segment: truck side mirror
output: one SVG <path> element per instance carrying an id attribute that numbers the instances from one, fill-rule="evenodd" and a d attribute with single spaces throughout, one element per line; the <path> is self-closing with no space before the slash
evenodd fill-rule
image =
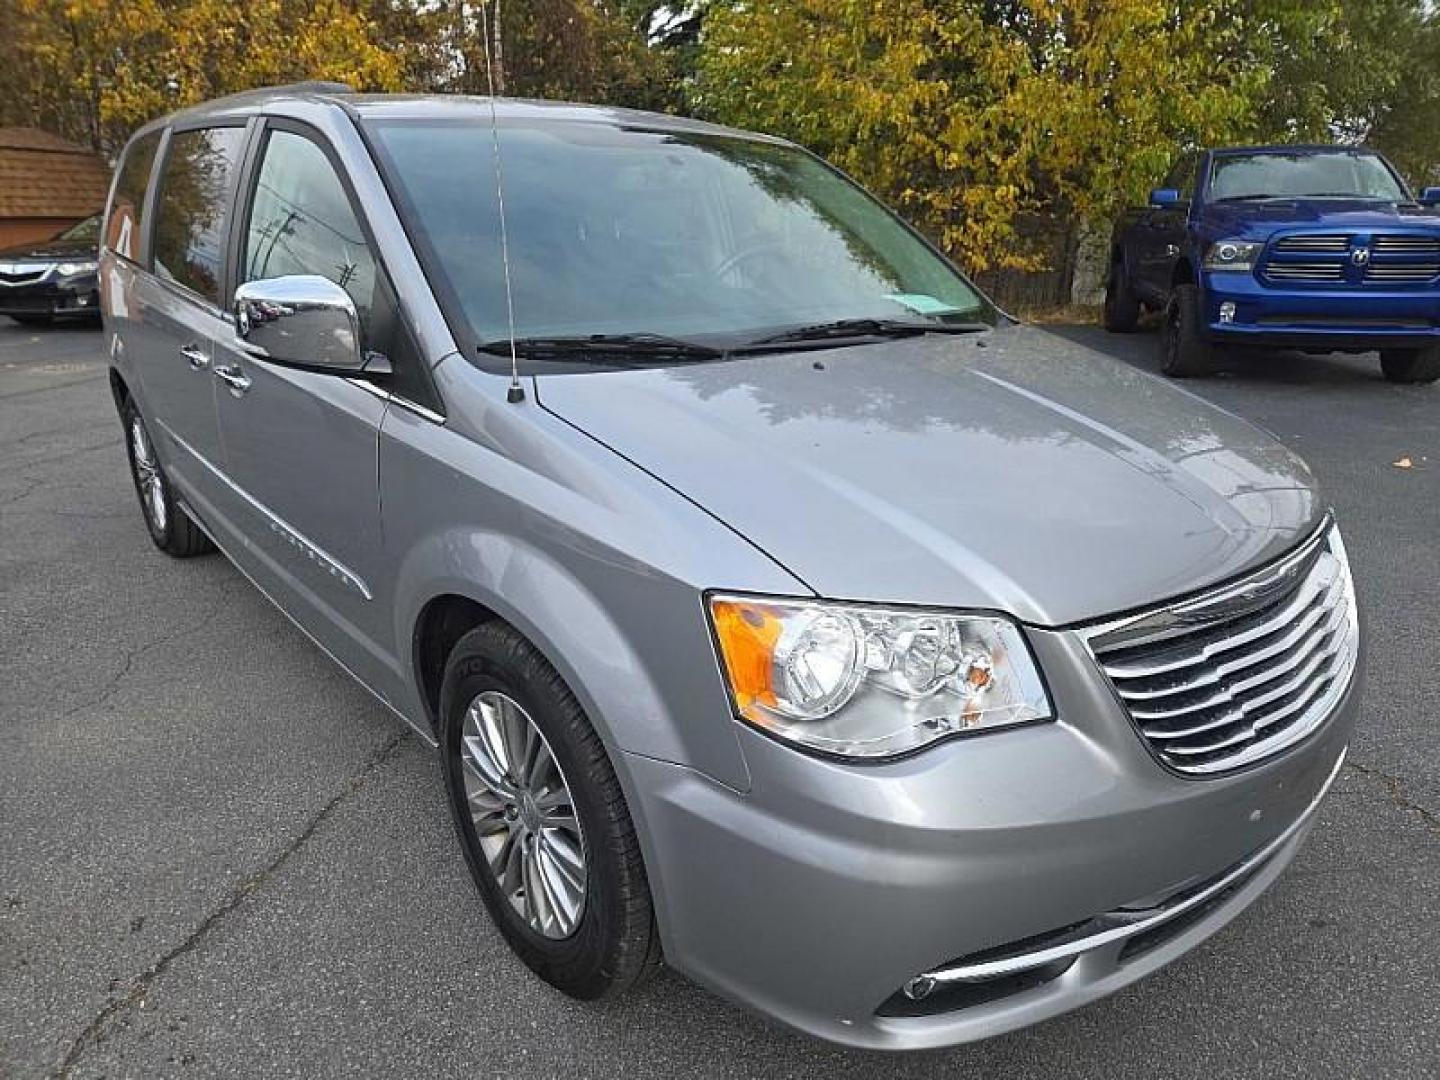
<path id="1" fill-rule="evenodd" d="M 1149 195 L 1149 205 L 1156 208 L 1168 208 L 1176 206 L 1181 200 L 1179 191 L 1171 188 L 1158 188 L 1152 190 Z"/>
<path id="2" fill-rule="evenodd" d="M 1434 207 L 1440 204 L 1440 187 L 1434 186 L 1423 188 L 1419 200 L 1422 205 Z"/>

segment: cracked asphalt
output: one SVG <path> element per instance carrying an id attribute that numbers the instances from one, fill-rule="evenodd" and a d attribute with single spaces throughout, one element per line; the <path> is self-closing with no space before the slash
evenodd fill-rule
<path id="1" fill-rule="evenodd" d="M 835 1049 L 772 1027 L 667 973 L 625 1002 L 597 1008 L 559 998 L 513 960 L 483 915 L 453 841 L 431 752 L 329 662 L 220 557 L 174 562 L 153 550 L 139 518 L 106 380 L 99 332 L 77 329 L 27 330 L 0 318 L 0 892 L 0 1076 L 721 1076 L 1196 1077 L 1440 1077 L 1440 387 L 1396 388 L 1378 380 L 1374 357 L 1244 357 L 1235 373 L 1190 387 L 1271 429 L 1311 461 L 1344 525 L 1371 640 L 1365 715 L 1346 770 L 1297 864 L 1252 910 L 1191 955 L 1115 997 L 1026 1031 L 955 1051 L 889 1058 Z M 1058 330 L 1152 368 L 1153 335 L 1110 339 L 1092 328 Z"/>

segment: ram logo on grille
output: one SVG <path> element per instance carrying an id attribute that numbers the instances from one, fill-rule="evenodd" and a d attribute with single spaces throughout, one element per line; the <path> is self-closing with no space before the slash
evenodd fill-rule
<path id="1" fill-rule="evenodd" d="M 1365 266 L 1370 263 L 1371 252 L 1370 248 L 1363 246 L 1353 248 L 1350 255 L 1350 262 L 1356 266 Z"/>
<path id="2" fill-rule="evenodd" d="M 1358 626 L 1351 574 L 1337 529 L 1328 524 L 1292 554 L 1269 567 L 1196 599 L 1084 630 L 1086 641 L 1144 740 L 1162 762 L 1180 773 L 1199 776 L 1223 773 L 1271 757 L 1313 733 L 1336 708 L 1353 678 L 1359 651 Z"/>

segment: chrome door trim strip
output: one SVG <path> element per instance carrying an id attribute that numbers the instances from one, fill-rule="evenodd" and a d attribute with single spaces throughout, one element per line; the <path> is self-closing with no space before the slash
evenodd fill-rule
<path id="1" fill-rule="evenodd" d="M 1305 810 L 1279 835 L 1226 872 L 1183 900 L 1140 917 L 1115 913 L 1112 925 L 1089 935 L 1048 948 L 987 961 L 949 966 L 921 974 L 906 984 L 911 998 L 923 998 L 940 985 L 983 981 L 1019 973 L 1077 956 L 1108 944 L 1116 943 L 1153 929 L 1198 907 L 1257 870 L 1312 820 L 1339 774 L 1348 754 L 1348 744 L 1340 752 L 1327 778 Z M 1102 914 L 1097 921 L 1104 922 L 1110 917 Z"/>
<path id="2" fill-rule="evenodd" d="M 172 430 L 162 421 L 158 421 L 166 435 L 182 448 L 266 520 L 269 528 L 299 552 L 349 589 L 368 601 L 373 601 L 373 594 L 363 579 L 320 547 L 249 493 Z"/>
<path id="3" fill-rule="evenodd" d="M 411 412 L 420 417 L 443 427 L 447 420 L 443 415 L 389 391 L 366 379 L 354 377 L 346 377 L 344 381 L 382 400 Z"/>

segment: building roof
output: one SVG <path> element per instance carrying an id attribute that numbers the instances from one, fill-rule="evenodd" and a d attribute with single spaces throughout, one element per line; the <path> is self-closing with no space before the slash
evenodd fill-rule
<path id="1" fill-rule="evenodd" d="M 31 218 L 80 219 L 102 210 L 110 179 L 110 169 L 99 155 L 48 132 L 23 127 L 0 127 L 0 219 Z"/>

